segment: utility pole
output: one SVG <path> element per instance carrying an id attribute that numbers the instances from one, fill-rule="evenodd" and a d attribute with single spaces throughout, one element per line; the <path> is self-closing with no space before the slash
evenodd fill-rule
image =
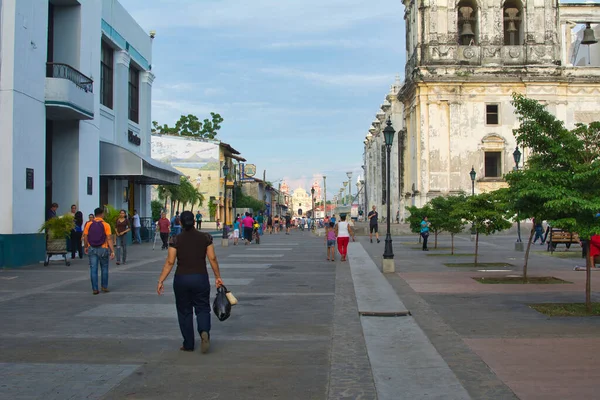
<path id="1" fill-rule="evenodd" d="M 324 216 L 328 215 L 327 214 L 327 203 L 326 186 L 326 176 L 323 176 L 324 188 L 324 212 L 325 210 Z"/>

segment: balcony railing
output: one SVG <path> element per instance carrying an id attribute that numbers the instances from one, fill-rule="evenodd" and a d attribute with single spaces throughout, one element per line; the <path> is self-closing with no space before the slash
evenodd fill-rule
<path id="1" fill-rule="evenodd" d="M 52 78 L 58 78 L 67 79 L 74 83 L 78 87 L 82 90 L 86 92 L 93 93 L 93 80 L 72 67 L 66 64 L 60 63 L 47 63 L 47 77 Z"/>

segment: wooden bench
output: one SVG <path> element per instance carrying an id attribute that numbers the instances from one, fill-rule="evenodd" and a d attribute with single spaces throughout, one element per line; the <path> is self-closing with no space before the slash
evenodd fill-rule
<path id="1" fill-rule="evenodd" d="M 564 244 L 568 250 L 572 244 L 580 244 L 580 240 L 578 234 L 573 232 L 568 232 L 563 230 L 551 228 L 548 241 L 547 239 L 548 247 L 548 251 L 554 251 L 558 244 Z"/>

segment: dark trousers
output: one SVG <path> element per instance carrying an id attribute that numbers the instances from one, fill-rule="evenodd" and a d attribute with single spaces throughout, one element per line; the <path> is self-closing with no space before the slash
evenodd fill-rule
<path id="1" fill-rule="evenodd" d="M 198 230 L 202 229 L 201 228 L 202 221 L 196 221 L 196 229 Z"/>
<path id="2" fill-rule="evenodd" d="M 209 279 L 207 274 L 192 274 L 188 275 L 175 275 L 173 285 L 175 295 L 178 320 L 181 332 L 184 340 L 183 347 L 190 350 L 194 349 L 195 341 L 193 318 L 193 314 L 195 311 L 197 322 L 197 328 L 199 333 L 204 331 L 209 332 L 211 327 L 210 306 L 210 286 Z"/>
<path id="3" fill-rule="evenodd" d="M 162 248 L 168 248 L 168 241 L 169 233 L 165 233 L 161 232 L 160 235 L 160 237 L 162 241 Z"/>
<path id="4" fill-rule="evenodd" d="M 250 241 L 251 243 L 252 239 L 253 233 L 253 228 L 251 227 L 244 227 L 244 239 Z"/>
<path id="5" fill-rule="evenodd" d="M 71 246 L 70 244 L 71 254 L 72 258 L 75 258 L 75 254 L 77 251 L 81 260 L 83 257 L 82 240 L 82 236 L 83 232 L 72 231 L 71 234 L 70 238 Z"/>
<path id="6" fill-rule="evenodd" d="M 427 244 L 428 240 L 429 234 L 428 232 L 424 233 L 421 233 L 421 235 L 423 239 L 423 244 L 422 249 L 424 250 L 428 248 Z"/>

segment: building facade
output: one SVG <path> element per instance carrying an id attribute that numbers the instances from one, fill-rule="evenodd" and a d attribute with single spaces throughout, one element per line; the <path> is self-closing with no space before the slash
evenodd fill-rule
<path id="1" fill-rule="evenodd" d="M 0 150 L 0 166 L 3 170 L 1 206 L 5 212 L 0 215 L 0 266 L 20 266 L 44 259 L 45 237 L 37 232 L 45 217 L 46 211 L 54 201 L 59 204 L 58 214 L 68 213 L 73 203 L 86 215 L 99 206 L 108 204 L 131 211 L 136 208 L 141 216 L 150 216 L 150 199 L 149 184 L 160 182 L 177 182 L 178 172 L 150 159 L 150 110 L 152 83 L 155 75 L 151 74 L 152 40 L 116 0 L 1 0 L 0 5 L 0 138 L 3 144 Z"/>
<path id="2" fill-rule="evenodd" d="M 472 183 L 469 173 L 473 167 L 476 174 L 474 193 L 490 191 L 505 186 L 503 175 L 515 167 L 512 154 L 516 147 L 513 131 L 519 125 L 511 103 L 512 93 L 520 93 L 541 102 L 571 129 L 579 122 L 587 123 L 600 119 L 600 70 L 598 66 L 600 46 L 594 43 L 581 43 L 587 23 L 595 33 L 600 21 L 600 7 L 596 4 L 560 4 L 556 2 L 525 2 L 510 0 L 504 2 L 467 0 L 452 1 L 439 0 L 423 3 L 405 0 L 406 52 L 405 78 L 396 95 L 386 97 L 392 106 L 384 105 L 365 140 L 365 178 L 369 204 L 382 205 L 385 184 L 381 133 L 389 116 L 397 134 L 392 153 L 392 209 L 395 214 L 397 203 L 404 219 L 404 207 L 412 204 L 421 206 L 436 196 L 462 192 L 471 193 Z M 527 159 L 527 149 L 521 149 L 525 163 Z"/>

